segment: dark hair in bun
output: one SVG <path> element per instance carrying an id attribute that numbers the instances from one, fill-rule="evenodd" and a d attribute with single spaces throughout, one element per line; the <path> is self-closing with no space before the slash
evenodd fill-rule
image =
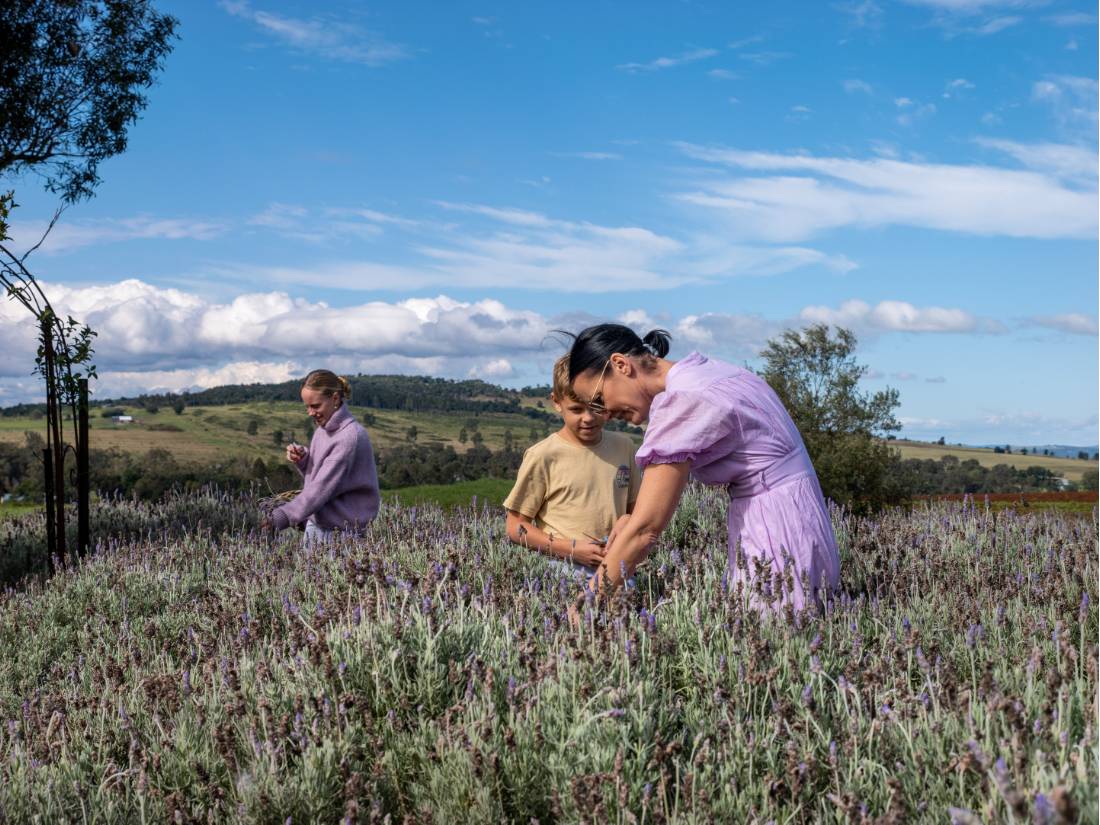
<path id="1" fill-rule="evenodd" d="M 664 358 L 670 350 L 671 336 L 665 329 L 654 329 L 641 338 L 630 328 L 620 324 L 606 323 L 586 328 L 575 337 L 569 355 L 569 381 L 590 370 L 599 370 L 613 354 L 618 353 L 629 356 Z"/>

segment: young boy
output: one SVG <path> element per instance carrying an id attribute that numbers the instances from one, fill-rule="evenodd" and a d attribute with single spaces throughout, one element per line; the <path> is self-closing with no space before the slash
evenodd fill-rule
<path id="1" fill-rule="evenodd" d="M 502 505 L 507 509 L 507 533 L 512 542 L 554 557 L 551 563 L 574 578 L 588 578 L 596 572 L 605 554 L 604 541 L 620 516 L 631 512 L 638 493 L 641 475 L 634 460 L 635 446 L 626 434 L 603 431 L 608 417 L 595 414 L 573 393 L 568 377 L 568 354 L 555 362 L 551 400 L 564 422 L 561 429 L 526 450 L 514 487 Z"/>

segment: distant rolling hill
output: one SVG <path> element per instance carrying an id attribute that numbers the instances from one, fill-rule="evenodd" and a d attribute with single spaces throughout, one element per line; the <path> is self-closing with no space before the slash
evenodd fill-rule
<path id="1" fill-rule="evenodd" d="M 929 459 L 938 460 L 947 455 L 956 456 L 959 460 L 976 459 L 982 466 L 991 467 L 1002 464 L 1021 469 L 1033 466 L 1039 466 L 1047 468 L 1070 481 L 1079 481 L 1086 470 L 1097 468 L 1097 462 L 1072 458 L 1036 455 L 1007 454 L 997 453 L 991 448 L 948 445 L 899 439 L 889 443 L 898 448 L 903 459 Z"/>

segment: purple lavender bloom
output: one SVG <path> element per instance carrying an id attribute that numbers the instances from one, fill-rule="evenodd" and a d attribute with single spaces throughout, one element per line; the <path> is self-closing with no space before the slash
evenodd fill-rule
<path id="1" fill-rule="evenodd" d="M 648 801 L 652 793 L 653 784 L 648 782 L 643 786 L 642 795 L 643 801 Z"/>
<path id="2" fill-rule="evenodd" d="M 347 669 L 347 664 L 345 661 L 341 661 L 338 666 L 338 672 L 340 676 L 343 676 Z"/>
<path id="3" fill-rule="evenodd" d="M 192 691 L 190 673 L 190 669 L 186 669 L 183 671 L 182 682 L 182 689 L 184 697 L 190 696 Z"/>
<path id="4" fill-rule="evenodd" d="M 809 705 L 813 698 L 813 690 L 812 683 L 807 683 L 801 693 L 801 700 L 804 705 Z"/>
<path id="5" fill-rule="evenodd" d="M 835 740 L 831 740 L 829 746 L 829 750 L 830 758 L 834 760 L 837 758 L 838 749 L 837 744 Z"/>
<path id="6" fill-rule="evenodd" d="M 1053 805 L 1045 795 L 1041 793 L 1037 793 L 1034 802 L 1034 821 L 1039 825 L 1046 825 L 1055 821 L 1056 812 Z"/>
<path id="7" fill-rule="evenodd" d="M 360 606 L 356 606 L 353 611 L 353 623 L 358 626 L 361 622 L 362 616 L 362 611 Z"/>
<path id="8" fill-rule="evenodd" d="M 608 715 L 612 718 L 616 719 L 624 717 L 626 715 L 626 711 L 621 708 L 612 708 Z"/>

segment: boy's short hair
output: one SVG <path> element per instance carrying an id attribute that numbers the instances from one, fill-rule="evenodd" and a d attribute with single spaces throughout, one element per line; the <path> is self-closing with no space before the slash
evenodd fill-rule
<path id="1" fill-rule="evenodd" d="M 553 371 L 552 396 L 558 401 L 581 401 L 574 391 L 569 376 L 569 365 L 570 355 L 566 354 L 559 358 L 555 363 Z"/>

